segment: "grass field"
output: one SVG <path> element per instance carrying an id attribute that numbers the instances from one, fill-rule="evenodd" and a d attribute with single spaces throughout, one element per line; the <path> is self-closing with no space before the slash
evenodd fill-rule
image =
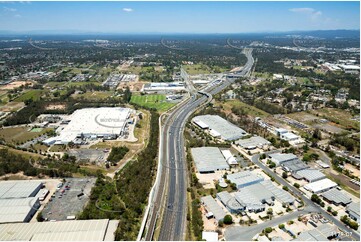
<path id="1" fill-rule="evenodd" d="M 159 111 L 165 111 L 174 106 L 175 105 L 174 103 L 170 103 L 166 101 L 166 96 L 164 95 L 154 94 L 150 95 L 132 95 L 131 99 L 131 103 L 132 103 L 145 107 L 150 108 L 154 108 L 158 110 Z"/>
<path id="2" fill-rule="evenodd" d="M 39 100 L 42 94 L 43 94 L 43 90 L 30 90 L 28 91 L 15 99 L 14 102 L 23 102 L 27 100 L 32 99 L 34 101 L 35 101 Z"/>
<path id="3" fill-rule="evenodd" d="M 212 69 L 207 66 L 203 64 L 195 64 L 193 65 L 184 65 L 182 66 L 186 71 L 189 75 L 205 74 L 209 74 L 212 73 Z"/>
<path id="4" fill-rule="evenodd" d="M 7 143 L 11 143 L 15 144 L 18 143 L 22 143 L 37 137 L 46 132 L 53 129 L 49 128 L 44 129 L 40 132 L 34 132 L 28 131 L 29 127 L 13 127 L 11 128 L 6 128 L 0 129 L 0 138 L 4 139 Z"/>
<path id="5" fill-rule="evenodd" d="M 331 108 L 324 108 L 320 109 L 311 111 L 314 115 L 318 114 L 320 118 L 325 118 L 345 128 L 352 128 L 358 131 L 360 130 L 359 123 L 359 122 L 350 119 L 353 117 L 350 113 L 346 111 L 341 109 Z"/>
<path id="6" fill-rule="evenodd" d="M 239 108 L 243 108 L 249 116 L 250 115 L 256 117 L 265 117 L 270 116 L 270 114 L 253 106 L 249 105 L 238 100 L 230 100 L 223 103 L 218 103 L 220 106 L 220 104 L 223 105 L 223 109 L 230 112 L 233 106 L 234 107 Z"/>
<path id="7" fill-rule="evenodd" d="M 76 99 L 82 98 L 93 101 L 105 99 L 111 96 L 112 96 L 113 92 L 93 91 L 95 92 L 87 92 L 83 94 L 80 94 L 74 95 L 74 98 L 78 98 Z"/>

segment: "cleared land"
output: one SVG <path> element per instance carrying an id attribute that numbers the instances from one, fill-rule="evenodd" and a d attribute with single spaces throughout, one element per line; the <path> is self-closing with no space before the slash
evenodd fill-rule
<path id="1" fill-rule="evenodd" d="M 32 99 L 34 101 L 35 101 L 39 100 L 43 93 L 43 90 L 30 90 L 18 97 L 13 101 L 18 102 L 23 102 L 27 100 Z"/>
<path id="2" fill-rule="evenodd" d="M 328 120 L 337 124 L 345 128 L 350 128 L 354 129 L 358 131 L 360 130 L 360 126 L 359 128 L 360 123 L 354 120 L 350 120 L 354 117 L 348 111 L 340 109 L 332 108 L 321 108 L 323 109 L 313 110 L 310 112 L 316 115 L 319 114 L 319 117 L 328 119 Z"/>
<path id="3" fill-rule="evenodd" d="M 27 141 L 35 138 L 43 134 L 52 129 L 49 128 L 43 129 L 39 132 L 33 132 L 29 131 L 29 127 L 13 127 L 9 128 L 4 128 L 0 129 L 0 138 L 4 139 L 6 143 L 11 143 L 15 144 L 19 143 L 23 143 Z"/>
<path id="4" fill-rule="evenodd" d="M 231 112 L 232 107 L 238 108 L 242 108 L 247 114 L 256 117 L 266 117 L 270 116 L 270 114 L 253 106 L 249 105 L 238 100 L 230 100 L 223 103 L 217 103 L 218 105 L 222 105 L 223 107 L 223 109 L 226 113 Z"/>
<path id="5" fill-rule="evenodd" d="M 148 108 L 154 108 L 159 111 L 165 111 L 174 106 L 175 104 L 176 103 L 171 103 L 166 101 L 166 96 L 164 95 L 157 94 L 153 94 L 151 95 L 132 95 L 131 99 L 131 103 L 132 103 Z"/>
<path id="6" fill-rule="evenodd" d="M 211 68 L 203 64 L 194 64 L 192 65 L 183 65 L 183 67 L 188 74 L 191 75 L 204 74 L 208 74 L 212 73 L 212 72 Z"/>
<path id="7" fill-rule="evenodd" d="M 93 91 L 95 92 L 87 92 L 83 94 L 73 94 L 72 97 L 79 99 L 83 98 L 85 99 L 94 101 L 97 100 L 105 99 L 113 95 L 113 93 L 111 92 Z"/>

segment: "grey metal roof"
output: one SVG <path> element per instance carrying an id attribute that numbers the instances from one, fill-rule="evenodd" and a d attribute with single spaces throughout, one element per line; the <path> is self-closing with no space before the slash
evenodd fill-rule
<path id="1" fill-rule="evenodd" d="M 301 241 L 328 241 L 327 237 L 325 236 L 319 231 L 315 229 L 307 231 L 304 232 L 301 232 L 297 238 L 294 240 Z"/>
<path id="2" fill-rule="evenodd" d="M 316 169 L 305 169 L 297 171 L 297 174 L 309 181 L 315 181 L 323 179 L 325 177 L 326 177 L 323 173 Z"/>
<path id="3" fill-rule="evenodd" d="M 253 192 L 245 188 L 247 188 L 248 187 L 244 188 L 243 188 L 241 192 L 235 192 L 234 195 L 235 198 L 239 203 L 247 205 L 246 206 L 247 210 L 254 210 L 265 209 L 265 205 L 260 201 L 259 197 L 255 196 Z"/>
<path id="4" fill-rule="evenodd" d="M 21 180 L 23 181 L 1 181 L 0 184 L 0 197 L 1 199 L 8 198 L 23 198 L 31 196 L 31 195 L 43 185 L 40 181 Z"/>
<path id="5" fill-rule="evenodd" d="M 222 139 L 232 141 L 232 140 L 236 140 L 241 138 L 244 136 L 248 135 L 248 133 L 242 129 L 231 123 L 221 117 L 217 115 L 200 115 L 202 116 L 197 116 L 192 120 L 199 120 L 209 126 L 209 129 L 217 131 L 221 135 Z"/>
<path id="6" fill-rule="evenodd" d="M 229 174 L 227 175 L 227 179 L 234 183 L 238 186 L 243 186 L 249 184 L 247 183 L 255 182 L 259 182 L 264 180 L 264 178 L 260 176 L 258 176 L 254 174 L 249 171 L 242 171 L 233 174 Z"/>
<path id="7" fill-rule="evenodd" d="M 108 231 L 109 219 L 102 219 L 100 220 L 79 220 L 67 221 L 26 223 L 6 224 L 0 224 L 0 241 L 18 240 L 27 241 L 33 240 L 40 241 L 77 241 L 81 240 L 90 241 L 103 241 L 107 233 L 114 233 L 116 226 L 110 226 L 114 231 Z"/>
<path id="8" fill-rule="evenodd" d="M 310 166 L 308 166 L 302 161 L 297 158 L 298 159 L 295 159 L 282 163 L 282 166 L 285 167 L 291 171 L 294 172 L 300 171 L 309 167 Z"/>
<path id="9" fill-rule="evenodd" d="M 192 148 L 191 151 L 195 164 L 197 168 L 198 172 L 209 172 L 218 170 L 222 170 L 229 169 L 229 166 L 221 152 L 218 147 L 199 147 L 197 148 Z"/>
<path id="10" fill-rule="evenodd" d="M 25 222 L 29 222 L 25 220 L 31 212 L 35 212 L 35 211 L 40 205 L 38 200 L 39 199 L 34 197 L 30 197 L 28 198 L 4 199 L 0 199 L 0 223 L 4 223 Z"/>
<path id="11" fill-rule="evenodd" d="M 244 148 L 252 147 L 257 146 L 269 145 L 272 143 L 267 140 L 259 136 L 253 136 L 247 139 L 241 139 L 236 141 L 235 143 L 240 146 Z"/>
<path id="12" fill-rule="evenodd" d="M 223 204 L 227 207 L 232 210 L 239 210 L 244 208 L 245 206 L 245 204 L 241 204 L 227 191 L 222 191 L 224 192 L 217 193 L 217 196 Z"/>
<path id="13" fill-rule="evenodd" d="M 330 237 L 336 234 L 337 230 L 337 227 L 333 225 L 328 224 L 326 223 L 327 224 L 322 224 L 317 227 L 317 229 L 320 233 L 326 237 Z"/>
<path id="14" fill-rule="evenodd" d="M 291 161 L 292 160 L 298 159 L 298 157 L 296 155 L 288 153 L 275 153 L 273 154 L 269 154 L 269 158 L 270 156 L 271 158 L 276 160 L 278 164 L 281 164 L 287 161 Z"/>
<path id="15" fill-rule="evenodd" d="M 336 203 L 337 204 L 347 204 L 352 202 L 351 198 L 344 193 L 336 189 L 330 189 L 322 194 L 323 197 L 330 201 L 332 201 Z"/>
<path id="16" fill-rule="evenodd" d="M 353 202 L 347 206 L 347 211 L 348 211 L 354 215 L 357 215 L 358 219 L 360 216 L 360 202 L 357 203 Z"/>
<path id="17" fill-rule="evenodd" d="M 273 185 L 271 181 L 267 180 L 260 183 L 265 187 L 265 190 L 267 190 L 271 192 L 275 197 L 276 199 L 282 203 L 287 203 L 285 204 L 293 203 L 295 200 L 295 198 L 286 191 L 277 187 Z"/>
<path id="18" fill-rule="evenodd" d="M 206 207 L 208 212 L 212 212 L 216 220 L 223 220 L 226 214 L 226 213 L 219 204 L 215 201 L 211 195 L 207 195 L 209 196 L 202 197 L 201 200 L 204 204 Z"/>

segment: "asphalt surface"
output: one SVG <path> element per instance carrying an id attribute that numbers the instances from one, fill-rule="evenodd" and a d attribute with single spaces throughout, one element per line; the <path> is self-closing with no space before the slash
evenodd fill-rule
<path id="1" fill-rule="evenodd" d="M 161 173 L 160 180 L 156 185 L 153 199 L 150 198 L 152 201 L 148 218 L 147 232 L 144 238 L 148 241 L 153 239 L 157 219 L 162 215 L 162 220 L 160 229 L 159 240 L 164 241 L 184 240 L 185 232 L 187 201 L 187 195 L 186 191 L 187 185 L 187 171 L 185 155 L 185 149 L 183 135 L 184 128 L 188 118 L 196 109 L 210 101 L 213 94 L 218 93 L 228 87 L 232 82 L 225 80 L 217 84 L 212 85 L 197 94 L 189 82 L 187 83 L 191 98 L 184 104 L 174 110 L 168 117 L 162 128 L 160 150 Z M 254 61 L 252 55 L 252 49 L 245 50 L 248 61 L 240 74 L 244 76 L 248 76 Z"/>

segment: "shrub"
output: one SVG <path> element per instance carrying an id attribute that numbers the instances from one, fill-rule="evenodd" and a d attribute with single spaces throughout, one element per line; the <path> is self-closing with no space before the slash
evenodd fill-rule
<path id="1" fill-rule="evenodd" d="M 233 221 L 232 216 L 230 215 L 226 215 L 223 220 L 224 224 L 228 224 L 226 225 L 231 224 L 233 223 Z"/>

